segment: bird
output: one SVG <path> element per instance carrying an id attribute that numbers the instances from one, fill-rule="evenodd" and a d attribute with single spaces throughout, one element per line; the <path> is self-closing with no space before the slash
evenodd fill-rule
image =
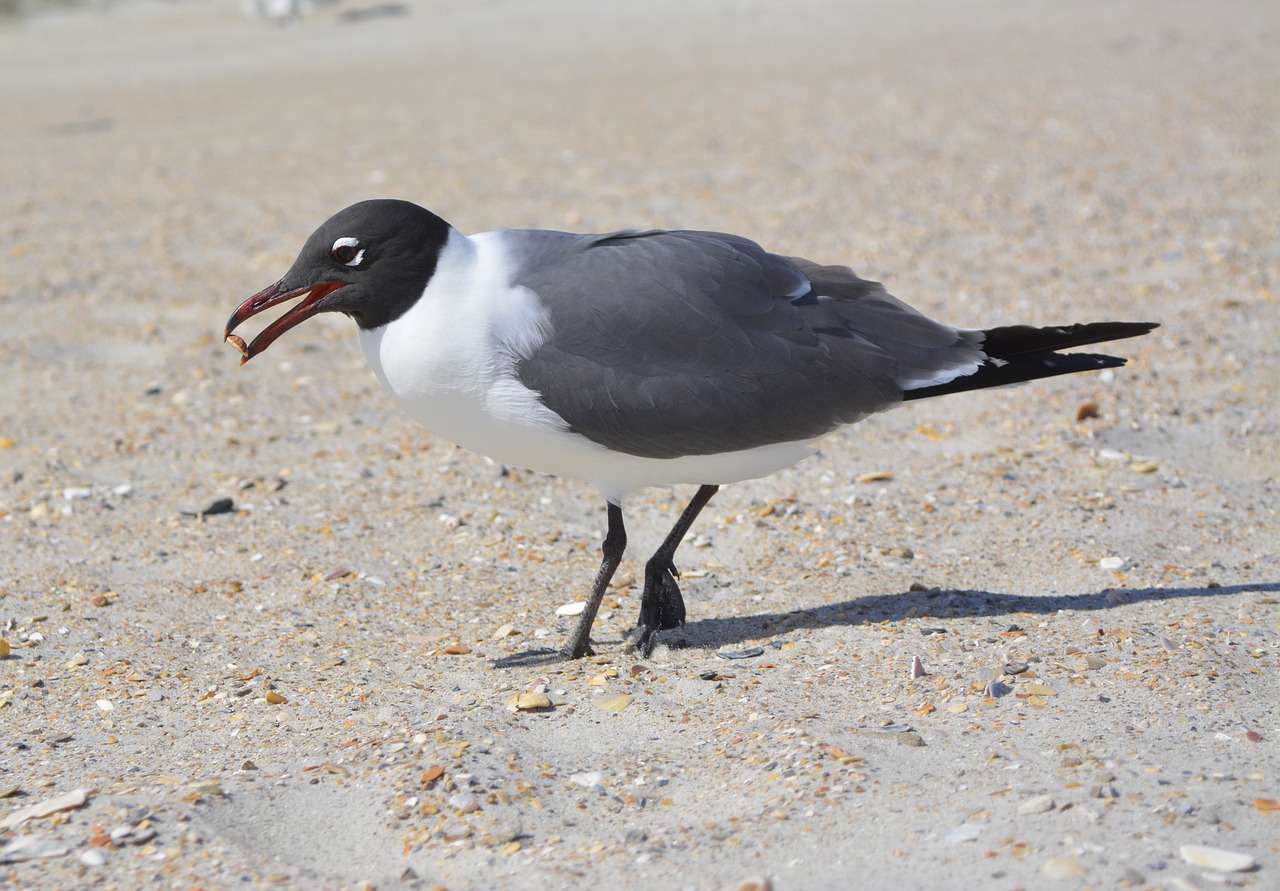
<path id="1" fill-rule="evenodd" d="M 405 412 L 437 435 L 500 463 L 589 482 L 605 499 L 607 523 L 598 569 L 578 621 L 555 658 L 577 659 L 593 652 L 589 635 L 601 600 L 626 550 L 623 498 L 641 489 L 689 484 L 699 487 L 660 546 L 647 562 L 638 619 L 625 644 L 648 658 L 660 632 L 682 627 L 687 617 L 674 560 L 679 543 L 720 486 L 770 474 L 811 455 L 813 443 L 838 429 L 913 400 L 1125 365 L 1125 358 L 1061 350 L 1147 334 L 1159 323 L 1111 321 L 1043 327 L 1020 325 L 973 329 L 938 323 L 846 267 L 777 254 L 742 236 L 698 230 L 626 230 L 596 235 L 521 228 L 466 235 L 434 213 L 410 201 L 372 198 L 341 210 L 313 231 L 285 276 L 237 305 L 223 331 L 246 363 L 302 321 L 324 312 L 342 312 L 355 321 L 363 354 L 382 387 Z M 248 318 L 295 300 L 247 344 L 233 331 Z"/>

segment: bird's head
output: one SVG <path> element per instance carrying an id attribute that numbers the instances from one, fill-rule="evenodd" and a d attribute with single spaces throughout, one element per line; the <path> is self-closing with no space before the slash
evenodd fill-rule
<path id="1" fill-rule="evenodd" d="M 262 352 L 285 331 L 321 312 L 345 312 L 363 329 L 376 329 L 400 317 L 426 289 L 450 230 L 449 224 L 430 212 L 407 201 L 379 199 L 360 202 L 339 212 L 319 227 L 308 239 L 286 276 L 240 303 L 227 322 L 223 336 L 242 353 L 242 364 Z M 301 297 L 299 301 L 247 344 L 232 332 L 246 320 L 270 308 Z"/>

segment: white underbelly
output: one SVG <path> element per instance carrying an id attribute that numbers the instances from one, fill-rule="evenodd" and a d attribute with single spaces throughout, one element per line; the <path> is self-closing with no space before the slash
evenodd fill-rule
<path id="1" fill-rule="evenodd" d="M 399 407 L 434 434 L 501 463 L 588 482 L 614 502 L 641 488 L 682 484 L 725 484 L 763 476 L 802 460 L 811 453 L 808 441 L 780 443 L 736 452 L 663 459 L 641 457 L 613 451 L 569 430 L 565 422 L 539 402 L 537 395 L 508 374 L 423 376 L 421 363 L 398 368 L 393 359 L 384 363 L 384 330 L 360 332 L 361 343 L 374 374 Z M 465 381 L 470 385 L 460 389 L 450 381 Z"/>

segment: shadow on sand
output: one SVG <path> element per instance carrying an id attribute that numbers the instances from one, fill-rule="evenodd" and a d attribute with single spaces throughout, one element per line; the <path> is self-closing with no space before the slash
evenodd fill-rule
<path id="1" fill-rule="evenodd" d="M 794 628 L 816 629 L 839 625 L 867 624 L 909 618 L 923 620 L 992 617 L 1032 614 L 1046 615 L 1062 611 L 1104 611 L 1132 603 L 1169 601 L 1194 597 L 1218 597 L 1247 592 L 1270 593 L 1280 592 L 1280 581 L 1260 584 L 1170 588 L 1108 588 L 1095 592 L 1054 596 L 1029 596 L 981 591 L 947 589 L 871 595 L 816 608 L 729 618 L 702 619 L 685 625 L 683 634 L 668 632 L 673 638 L 686 637 L 688 646 L 718 648 Z"/>
<path id="2" fill-rule="evenodd" d="M 834 626 L 868 624 L 912 618 L 928 625 L 930 619 L 942 620 L 1034 614 L 1046 615 L 1062 611 L 1104 611 L 1128 604 L 1169 601 L 1197 597 L 1219 597 L 1247 592 L 1280 593 L 1280 581 L 1256 584 L 1169 588 L 1106 588 L 1096 592 L 1051 596 L 1030 596 L 967 590 L 943 589 L 869 595 L 825 606 L 728 618 L 710 618 L 693 621 L 679 630 L 660 633 L 659 642 L 675 648 L 721 649 L 725 647 L 805 628 L 812 630 Z M 541 665 L 562 661 L 561 652 L 544 648 L 521 652 L 495 661 L 495 667 L 503 668 Z M 624 641 L 614 638 L 593 639 L 598 652 L 611 653 L 621 649 Z"/>

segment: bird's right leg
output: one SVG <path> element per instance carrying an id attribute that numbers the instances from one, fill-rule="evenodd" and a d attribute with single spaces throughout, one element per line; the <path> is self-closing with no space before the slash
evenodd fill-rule
<path id="1" fill-rule="evenodd" d="M 627 541 L 622 512 L 619 505 L 610 502 L 607 506 L 608 518 L 608 529 L 602 545 L 602 561 L 585 607 L 561 652 L 565 658 L 576 659 L 591 653 L 590 632 L 605 592 L 622 559 Z"/>
<path id="2" fill-rule="evenodd" d="M 685 622 L 685 605 L 676 580 L 679 574 L 673 562 L 675 552 L 697 516 L 718 490 L 717 485 L 703 485 L 697 491 L 658 550 L 646 564 L 645 582 L 638 622 L 629 637 L 644 659 L 650 656 L 656 643 L 655 636 L 658 631 L 682 627 Z"/>

